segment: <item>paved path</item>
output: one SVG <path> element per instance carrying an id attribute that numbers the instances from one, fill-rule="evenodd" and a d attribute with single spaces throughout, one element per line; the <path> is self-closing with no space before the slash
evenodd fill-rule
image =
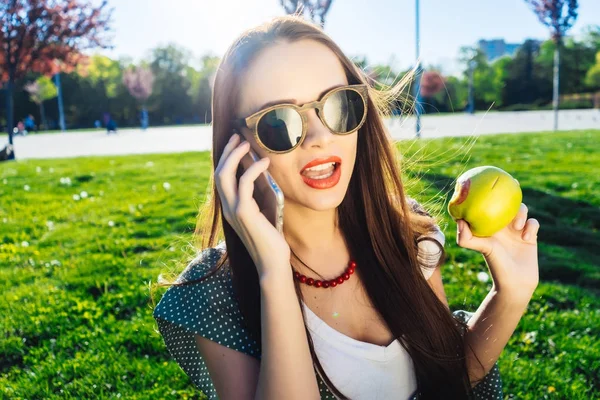
<path id="1" fill-rule="evenodd" d="M 211 149 L 211 126 L 188 126 L 179 127 L 151 128 L 144 132 L 138 129 L 123 129 L 117 134 L 107 135 L 105 130 L 93 130 L 82 132 L 43 134 L 37 134 L 14 137 L 16 159 L 72 157 L 94 155 L 112 155 L 179 152 L 190 151 L 202 151 Z M 529 111 L 525 112 L 493 112 L 470 115 L 462 113 L 422 117 L 422 138 L 450 136 L 463 136 L 500 133 L 513 133 L 552 130 L 553 116 L 551 111 Z M 600 110 L 562 110 L 559 117 L 559 130 L 584 129 L 600 129 Z M 415 119 L 411 117 L 404 120 L 387 120 L 386 123 L 393 137 L 399 139 L 414 138 Z M 0 141 L 0 149 L 8 142 L 8 136 L 1 136 Z"/>

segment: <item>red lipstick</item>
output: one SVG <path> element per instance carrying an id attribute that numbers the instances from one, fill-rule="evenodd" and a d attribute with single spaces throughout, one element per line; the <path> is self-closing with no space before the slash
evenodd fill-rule
<path id="1" fill-rule="evenodd" d="M 341 164 L 341 160 L 339 157 L 335 156 L 330 156 L 332 157 L 315 159 L 311 161 L 302 168 L 301 172 L 303 172 L 305 169 L 313 167 L 322 164 L 327 163 L 334 162 L 337 164 Z"/>
<path id="2" fill-rule="evenodd" d="M 301 171 L 302 178 L 307 185 L 313 188 L 318 189 L 326 189 L 330 188 L 334 186 L 339 182 L 341 175 L 341 159 L 336 156 L 330 156 L 332 157 L 317 159 L 313 160 L 304 166 Z M 311 178 L 306 176 L 302 174 L 302 172 L 308 168 L 314 167 L 323 164 L 331 163 L 335 163 L 333 173 L 329 177 L 325 178 Z"/>

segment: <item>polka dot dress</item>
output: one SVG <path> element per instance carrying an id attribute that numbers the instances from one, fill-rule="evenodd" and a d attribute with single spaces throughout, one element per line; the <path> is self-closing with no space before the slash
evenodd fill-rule
<path id="1" fill-rule="evenodd" d="M 205 363 L 196 345 L 195 335 L 201 336 L 227 347 L 254 357 L 261 360 L 260 344 L 253 340 L 244 327 L 243 318 L 234 295 L 230 269 L 224 268 L 200 283 L 179 287 L 170 287 L 152 312 L 169 353 L 197 387 L 210 399 L 218 399 L 217 394 L 211 380 Z M 177 280 L 178 283 L 197 279 L 205 275 L 216 263 L 224 250 L 223 246 L 203 250 L 187 267 Z M 502 386 L 497 364 L 483 381 L 475 387 L 476 399 L 503 399 Z M 321 399 L 336 399 L 317 373 L 317 379 L 321 394 Z M 465 322 L 474 314 L 461 310 L 453 312 L 454 317 Z M 414 394 L 409 400 L 418 400 L 418 395 Z"/>

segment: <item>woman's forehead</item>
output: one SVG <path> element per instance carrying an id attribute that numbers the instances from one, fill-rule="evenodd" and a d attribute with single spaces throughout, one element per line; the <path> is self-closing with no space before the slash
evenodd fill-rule
<path id="1" fill-rule="evenodd" d="M 316 100 L 323 91 L 332 87 L 347 84 L 347 80 L 344 69 L 336 54 L 325 45 L 311 40 L 305 40 L 291 43 L 285 42 L 265 48 L 249 66 L 241 81 L 239 108 L 239 115 L 247 116 L 261 109 L 264 104 L 276 101 L 284 100 L 288 102 L 300 104 Z"/>

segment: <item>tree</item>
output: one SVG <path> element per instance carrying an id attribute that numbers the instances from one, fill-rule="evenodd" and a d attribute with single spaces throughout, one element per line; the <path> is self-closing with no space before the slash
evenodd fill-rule
<path id="1" fill-rule="evenodd" d="M 445 112 L 451 110 L 452 106 L 451 107 L 452 100 L 447 97 L 451 94 L 447 90 L 447 79 L 442 75 L 440 67 L 431 65 L 422 73 L 419 88 L 419 97 L 420 95 L 419 105 L 422 114 Z"/>
<path id="2" fill-rule="evenodd" d="M 586 85 L 592 89 L 600 88 L 600 50 L 596 55 L 596 64 L 589 69 L 586 74 L 585 81 Z"/>
<path id="3" fill-rule="evenodd" d="M 467 82 L 454 76 L 448 76 L 445 81 L 445 90 L 442 91 L 435 95 L 435 97 L 438 101 L 439 106 L 438 107 L 440 111 L 452 112 L 465 109 L 467 105 L 468 89 Z"/>
<path id="4" fill-rule="evenodd" d="M 198 116 L 199 122 L 204 123 L 209 123 L 212 121 L 211 110 L 211 97 L 214 80 L 220 59 L 218 57 L 207 54 L 201 58 L 201 66 L 199 71 L 191 71 L 192 67 L 188 67 L 190 70 L 188 74 L 192 80 L 192 85 L 190 88 L 190 94 L 192 98 L 194 106 L 194 109 Z"/>
<path id="5" fill-rule="evenodd" d="M 87 77 L 92 84 L 99 87 L 99 89 L 105 93 L 108 99 L 116 97 L 117 93 L 117 89 L 121 82 L 122 73 L 121 66 L 119 62 L 103 55 L 95 54 L 89 58 L 85 64 L 80 64 L 77 69 L 77 73 L 82 76 Z"/>
<path id="6" fill-rule="evenodd" d="M 9 143 L 13 144 L 12 130 L 13 126 L 13 90 L 15 81 L 31 71 L 50 76 L 62 70 L 69 71 L 73 69 L 83 56 L 83 50 L 99 47 L 104 48 L 108 47 L 108 40 L 103 34 L 108 30 L 112 10 L 107 10 L 107 0 L 100 3 L 90 0 L 5 0 L 0 2 L 0 80 L 6 83 L 7 109 L 7 119 Z"/>
<path id="7" fill-rule="evenodd" d="M 319 23 L 320 27 L 324 27 L 325 21 L 325 17 L 329 10 L 333 1 L 334 0 L 280 0 L 282 6 L 287 14 L 291 14 L 303 16 L 307 12 L 312 22 Z"/>
<path id="8" fill-rule="evenodd" d="M 596 50 L 596 51 L 600 51 L 600 25 L 587 25 L 582 31 L 584 44 Z"/>
<path id="9" fill-rule="evenodd" d="M 563 39 L 566 33 L 574 23 L 577 17 L 578 0 L 525 0 L 531 7 L 541 23 L 548 27 L 551 32 L 551 37 L 555 44 L 554 60 L 553 97 L 554 121 L 554 130 L 558 130 L 558 112 L 559 90 L 559 54 Z"/>
<path id="10" fill-rule="evenodd" d="M 130 68 L 124 71 L 123 76 L 123 82 L 132 96 L 142 103 L 142 128 L 146 130 L 148 123 L 148 117 L 145 102 L 152 93 L 152 89 L 154 81 L 154 75 L 148 67 L 144 66 L 142 66 L 135 68 Z"/>
<path id="11" fill-rule="evenodd" d="M 464 77 L 469 82 L 472 73 L 472 84 L 474 109 L 487 109 L 492 105 L 501 105 L 503 80 L 497 75 L 503 73 L 488 63 L 486 55 L 481 49 L 468 46 L 462 46 L 459 52 L 459 61 L 465 65 Z"/>
<path id="12" fill-rule="evenodd" d="M 445 85 L 445 80 L 439 72 L 435 71 L 425 71 L 422 76 L 420 86 L 420 95 L 424 97 L 432 97 L 443 89 Z"/>
<path id="13" fill-rule="evenodd" d="M 566 37 L 560 49 L 560 60 L 559 67 L 560 75 L 559 88 L 558 90 L 560 94 L 581 93 L 589 90 L 585 84 L 585 76 L 587 71 L 594 65 L 596 52 L 600 50 L 585 41 L 577 41 L 571 37 Z M 544 80 L 543 85 L 551 88 L 546 97 L 550 100 L 552 95 L 554 56 L 556 45 L 552 40 L 547 40 L 541 45 L 539 54 L 536 61 L 538 72 L 543 73 Z"/>
<path id="14" fill-rule="evenodd" d="M 154 86 L 154 91 L 148 100 L 149 106 L 148 108 L 153 111 L 153 116 L 162 124 L 182 123 L 185 117 L 190 116 L 193 111 L 192 99 L 189 91 L 192 82 L 194 78 L 191 70 L 188 68 L 191 57 L 191 53 L 187 50 L 171 44 L 166 47 L 160 47 L 152 50 L 152 59 L 150 63 L 150 67 L 155 77 Z"/>
<path id="15" fill-rule="evenodd" d="M 154 76 L 152 72 L 148 67 L 140 66 L 141 67 L 128 68 L 123 74 L 123 82 L 132 96 L 142 103 L 152 94 L 152 88 L 154 80 Z"/>
<path id="16" fill-rule="evenodd" d="M 511 59 L 508 57 L 502 57 L 494 62 L 494 67 L 496 70 L 496 76 L 502 76 L 502 80 L 497 83 L 503 87 L 500 105 L 525 104 L 530 104 L 540 99 L 540 85 L 539 80 L 535 73 L 536 67 L 536 59 L 540 51 L 540 46 L 538 41 L 527 39 L 517 50 L 515 56 Z"/>
<path id="17" fill-rule="evenodd" d="M 42 126 L 47 130 L 47 126 L 44 107 L 44 101 L 49 100 L 57 96 L 58 92 L 56 87 L 49 77 L 45 76 L 41 76 L 35 81 L 31 82 L 24 87 L 26 91 L 30 94 L 30 99 L 39 106 L 40 110 L 41 121 L 40 130 Z"/>

